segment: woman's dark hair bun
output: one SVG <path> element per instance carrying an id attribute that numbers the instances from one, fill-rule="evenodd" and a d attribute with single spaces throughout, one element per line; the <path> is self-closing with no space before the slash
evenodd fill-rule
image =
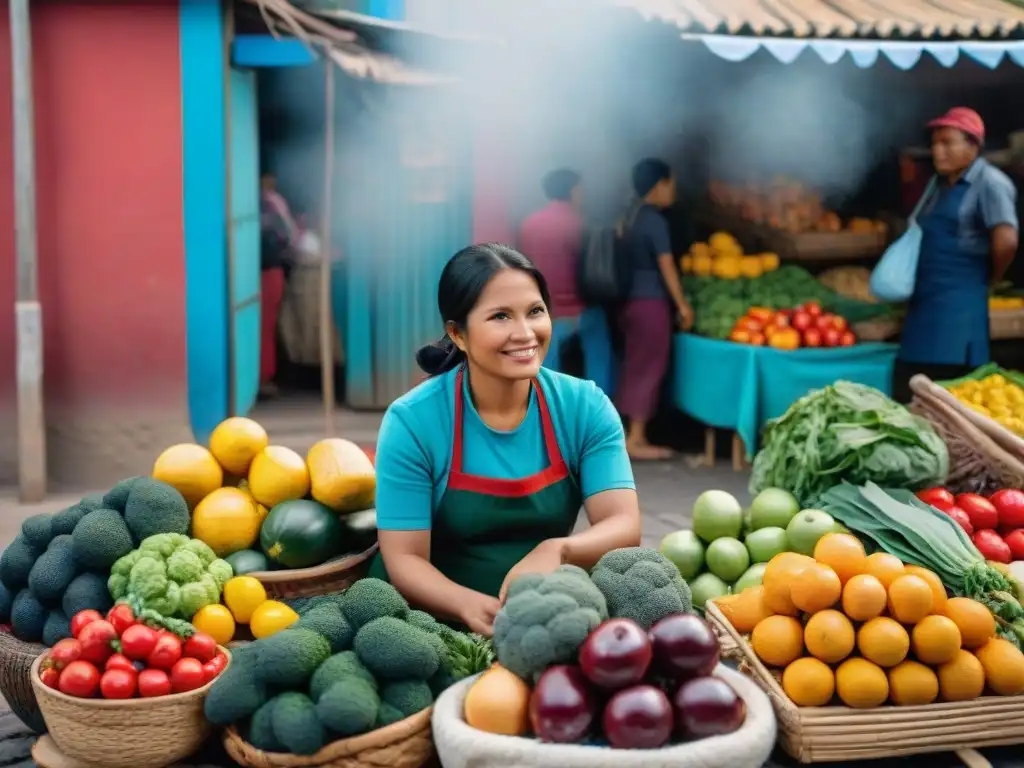
<path id="1" fill-rule="evenodd" d="M 449 336 L 445 335 L 437 342 L 423 346 L 416 353 L 416 361 L 420 368 L 429 376 L 436 376 L 451 370 L 461 363 L 464 358 L 464 354 L 454 343 Z"/>

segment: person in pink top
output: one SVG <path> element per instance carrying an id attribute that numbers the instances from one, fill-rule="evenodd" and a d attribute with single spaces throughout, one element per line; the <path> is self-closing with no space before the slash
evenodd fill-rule
<path id="1" fill-rule="evenodd" d="M 543 365 L 553 370 L 560 370 L 561 346 L 575 334 L 579 334 L 584 356 L 585 378 L 594 381 L 607 395 L 612 396 L 613 368 L 609 327 L 602 308 L 586 308 L 580 297 L 578 287 L 578 269 L 583 250 L 584 236 L 584 221 L 580 212 L 582 200 L 581 177 L 575 170 L 563 168 L 548 173 L 543 180 L 543 190 L 548 201 L 545 206 L 528 216 L 521 224 L 518 247 L 544 275 L 549 287 L 552 302 L 551 313 L 553 324 L 552 342 Z"/>

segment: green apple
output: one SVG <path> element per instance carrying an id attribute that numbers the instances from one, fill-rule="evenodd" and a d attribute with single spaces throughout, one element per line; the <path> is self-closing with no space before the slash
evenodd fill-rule
<path id="1" fill-rule="evenodd" d="M 692 602 L 695 607 L 703 609 L 707 600 L 729 595 L 729 585 L 721 579 L 712 573 L 703 573 L 689 584 L 692 595 Z"/>
<path id="2" fill-rule="evenodd" d="M 731 590 L 733 594 L 738 594 L 748 588 L 761 585 L 764 571 L 768 563 L 755 563 L 736 581 Z"/>
<path id="3" fill-rule="evenodd" d="M 708 570 L 712 573 L 725 581 L 730 582 L 739 578 L 750 565 L 750 558 L 746 547 L 738 539 L 729 537 L 717 538 L 708 546 L 705 555 Z"/>
<path id="4" fill-rule="evenodd" d="M 750 523 L 751 531 L 769 527 L 786 528 L 790 521 L 800 510 L 799 504 L 794 496 L 786 490 L 775 488 L 767 488 L 759 493 L 754 499 L 750 508 Z"/>
<path id="5" fill-rule="evenodd" d="M 695 502 L 692 515 L 693 531 L 703 540 L 710 543 L 716 539 L 725 537 L 736 538 L 741 534 L 743 519 L 742 508 L 734 496 L 722 490 L 710 490 L 701 494 Z"/>
<path id="6" fill-rule="evenodd" d="M 695 577 L 701 570 L 704 564 L 705 554 L 705 548 L 699 537 L 692 530 L 681 530 L 666 535 L 662 540 L 659 547 L 659 551 L 675 564 L 684 580 L 689 580 Z"/>
<path id="7" fill-rule="evenodd" d="M 753 531 L 746 536 L 745 543 L 752 562 L 757 563 L 768 563 L 775 555 L 789 550 L 789 542 L 784 527 L 765 527 Z"/>
<path id="8" fill-rule="evenodd" d="M 812 555 L 816 544 L 826 534 L 834 532 L 836 523 L 833 517 L 822 510 L 807 509 L 799 512 L 790 522 L 786 529 L 787 538 L 793 551 L 807 555 Z"/>

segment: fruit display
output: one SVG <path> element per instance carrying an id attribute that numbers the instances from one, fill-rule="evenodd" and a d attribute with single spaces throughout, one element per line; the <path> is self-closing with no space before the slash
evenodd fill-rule
<path id="1" fill-rule="evenodd" d="M 857 342 L 856 336 L 842 316 L 823 311 L 819 303 L 811 301 L 792 309 L 773 310 L 762 307 L 751 307 L 737 321 L 728 337 L 730 341 L 758 346 L 767 346 L 782 350 L 792 350 L 800 348 L 830 348 L 851 346 Z"/>
<path id="2" fill-rule="evenodd" d="M 1024 693 L 1024 654 L 1016 645 L 998 636 L 995 617 L 984 604 L 966 597 L 948 597 L 940 577 L 932 570 L 906 563 L 887 551 L 868 555 L 860 539 L 850 534 L 828 533 L 817 542 L 811 555 L 780 553 L 766 566 L 760 598 L 764 614 L 750 633 L 750 648 L 765 665 L 780 670 L 783 690 L 798 707 L 821 707 L 837 701 L 851 708 L 871 708 L 884 705 L 913 706 L 935 702 L 972 700 L 986 692 L 1010 697 Z"/>
<path id="3" fill-rule="evenodd" d="M 76 698 L 126 699 L 155 697 L 187 692 L 201 688 L 216 679 L 229 664 L 228 656 L 209 635 L 191 630 L 182 636 L 137 618 L 129 606 L 121 603 L 110 610 L 105 618 L 95 610 L 83 610 L 71 618 L 72 636 L 59 641 L 45 653 L 39 666 L 39 678 L 44 685 Z"/>
<path id="4" fill-rule="evenodd" d="M 850 218 L 844 223 L 838 214 L 827 209 L 819 192 L 809 188 L 800 182 L 783 177 L 778 177 L 764 185 L 755 184 L 737 185 L 715 180 L 710 184 L 709 191 L 712 202 L 719 207 L 732 211 L 746 220 L 756 224 L 763 224 L 792 234 L 848 232 L 854 234 L 873 234 L 883 236 L 889 231 L 887 225 L 881 221 L 860 217 Z"/>
<path id="5" fill-rule="evenodd" d="M 967 379 L 949 389 L 950 393 L 965 406 L 995 421 L 1016 434 L 1024 437 L 1024 387 L 1000 373 L 994 373 L 979 379 Z"/>
<path id="6" fill-rule="evenodd" d="M 916 496 L 922 501 L 950 517 L 966 532 L 981 555 L 988 561 L 1007 565 L 1014 561 L 1024 560 L 1024 491 L 1017 489 L 1001 489 L 986 497 L 972 493 L 963 493 L 955 496 L 945 488 L 938 487 L 917 492 Z"/>
<path id="7" fill-rule="evenodd" d="M 753 279 L 779 269 L 780 263 L 778 255 L 772 253 L 744 254 L 742 247 L 735 237 L 725 232 L 716 232 L 705 242 L 694 243 L 686 254 L 680 258 L 679 266 L 682 273 L 700 276 L 710 276 L 729 281 L 744 278 Z"/>
<path id="8" fill-rule="evenodd" d="M 475 680 L 464 699 L 464 720 L 475 729 L 507 736 L 532 736 L 541 742 L 553 744 L 597 744 L 617 749 L 658 749 L 671 743 L 730 734 L 742 727 L 746 714 L 745 703 L 729 684 L 714 674 L 721 655 L 717 638 L 706 621 L 690 613 L 670 613 L 647 628 L 629 618 L 608 618 L 589 631 L 575 655 L 542 671 L 531 686 L 502 666 L 495 666 Z"/>
<path id="9" fill-rule="evenodd" d="M 206 718 L 214 724 L 243 726 L 248 742 L 261 750 L 310 756 L 331 741 L 371 731 L 399 721 L 432 705 L 435 696 L 454 682 L 489 668 L 494 660 L 490 645 L 483 638 L 458 632 L 411 607 L 392 586 L 378 579 L 361 579 L 342 594 L 325 596 L 287 628 L 234 650 L 231 665 L 212 685 L 204 704 Z"/>

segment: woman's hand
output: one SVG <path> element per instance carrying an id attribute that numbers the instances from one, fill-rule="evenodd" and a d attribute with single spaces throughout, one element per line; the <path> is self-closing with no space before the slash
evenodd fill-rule
<path id="1" fill-rule="evenodd" d="M 681 330 L 688 331 L 692 329 L 694 321 L 694 316 L 693 311 L 689 304 L 684 301 L 677 306 L 677 321 Z"/>
<path id="2" fill-rule="evenodd" d="M 513 567 L 506 576 L 499 595 L 499 600 L 502 605 L 505 600 L 509 586 L 518 577 L 529 573 L 538 574 L 544 574 L 551 573 L 564 563 L 564 539 L 550 539 L 544 541 L 536 547 Z"/>
<path id="3" fill-rule="evenodd" d="M 500 607 L 499 601 L 491 596 L 476 592 L 473 592 L 462 601 L 460 612 L 460 618 L 463 624 L 467 626 L 469 630 L 485 637 L 491 637 L 493 633 L 493 625 L 495 617 Z"/>

